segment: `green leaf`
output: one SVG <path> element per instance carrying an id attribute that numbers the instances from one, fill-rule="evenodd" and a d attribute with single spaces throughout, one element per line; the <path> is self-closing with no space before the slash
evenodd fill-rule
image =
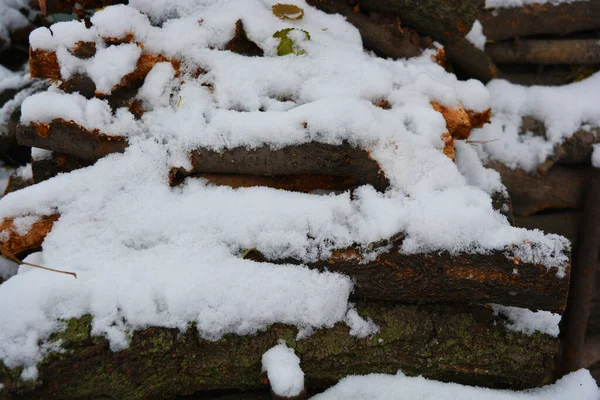
<path id="1" fill-rule="evenodd" d="M 284 56 L 290 54 L 302 55 L 306 53 L 304 50 L 297 47 L 293 41 L 293 40 L 288 37 L 288 33 L 297 28 L 288 28 L 275 32 L 273 37 L 281 39 L 277 49 L 277 56 Z M 310 35 L 306 30 L 301 30 L 306 36 L 307 40 L 311 39 Z"/>
<path id="2" fill-rule="evenodd" d="M 288 20 L 299 20 L 303 18 L 304 14 L 304 10 L 301 8 L 294 5 L 278 3 L 272 6 L 272 10 L 274 15 L 281 19 Z"/>

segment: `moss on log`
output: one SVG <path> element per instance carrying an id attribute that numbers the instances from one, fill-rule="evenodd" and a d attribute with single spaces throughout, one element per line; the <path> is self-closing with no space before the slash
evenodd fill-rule
<path id="1" fill-rule="evenodd" d="M 0 381 L 5 385 L 0 397 L 18 399 L 88 399 L 103 396 L 114 399 L 143 399 L 162 398 L 207 390 L 264 388 L 261 378 L 261 355 L 283 338 L 299 355 L 309 391 L 329 386 L 349 374 L 394 373 L 399 369 L 410 375 L 420 374 L 435 379 L 489 387 L 521 389 L 539 386 L 546 382 L 553 366 L 553 357 L 559 347 L 557 339 L 538 333 L 531 336 L 506 330 L 501 318 L 485 308 L 453 308 L 446 306 L 407 306 L 372 303 L 358 303 L 359 314 L 373 319 L 382 330 L 373 337 L 360 339 L 349 335 L 349 327 L 340 324 L 328 329 L 320 329 L 306 339 L 296 340 L 297 328 L 275 325 L 252 336 L 226 336 L 214 342 L 201 339 L 193 327 L 184 332 L 173 329 L 154 327 L 133 333 L 130 348 L 113 353 L 104 339 L 90 336 L 91 320 L 89 316 L 70 321 L 65 332 L 57 334 L 54 339 L 63 339 L 68 352 L 49 355 L 39 366 L 39 378 L 32 384 L 19 381 L 20 368 L 9 370 L 0 363 Z"/>

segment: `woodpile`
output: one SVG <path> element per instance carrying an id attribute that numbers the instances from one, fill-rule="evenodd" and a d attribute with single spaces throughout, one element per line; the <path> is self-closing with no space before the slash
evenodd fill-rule
<path id="1" fill-rule="evenodd" d="M 260 356 L 282 338 L 300 354 L 309 390 L 323 389 L 350 374 L 405 372 L 446 381 L 497 388 L 526 389 L 549 383 L 555 376 L 559 339 L 546 334 L 529 335 L 506 328 L 506 318 L 485 304 L 490 303 L 563 314 L 567 305 L 570 267 L 563 278 L 548 266 L 509 256 L 510 248 L 485 254 L 404 254 L 399 251 L 403 238 L 402 233 L 364 248 L 352 247 L 338 249 L 326 260 L 308 263 L 300 259 L 268 259 L 255 248 L 245 255 L 248 260 L 276 264 L 299 264 L 315 270 L 337 272 L 351 277 L 355 284 L 354 300 L 360 315 L 370 318 L 381 328 L 375 337 L 359 338 L 351 335 L 347 326 L 341 324 L 318 330 L 305 339 L 297 339 L 297 328 L 278 324 L 248 337 L 229 335 L 216 342 L 202 339 L 191 326 L 186 332 L 156 326 L 133 332 L 130 348 L 114 353 L 105 339 L 91 335 L 91 316 L 70 320 L 60 337 L 69 353 L 48 356 L 39 367 L 39 385 L 25 385 L 14 371 L 0 363 L 0 381 L 9 395 L 43 399 L 107 397 L 137 399 L 162 398 L 214 390 L 268 390 L 260 376 Z M 361 0 L 359 10 L 344 1 L 316 0 L 308 2 L 323 10 L 344 15 L 360 30 L 365 46 L 381 55 L 399 58 L 418 54 L 435 40 L 444 41 L 450 61 L 472 76 L 486 81 L 501 75 L 495 63 L 597 63 L 593 53 L 584 61 L 559 50 L 567 42 L 525 41 L 515 45 L 497 42 L 481 52 L 462 37 L 478 17 L 489 39 L 502 40 L 530 34 L 549 33 L 565 34 L 579 30 L 575 25 L 562 31 L 531 32 L 526 24 L 511 24 L 512 13 L 480 11 L 480 0 L 466 1 L 459 14 L 445 12 L 455 1 Z M 175 186 L 191 178 L 202 178 L 211 183 L 235 188 L 261 186 L 313 194 L 352 190 L 363 184 L 384 192 L 390 184 L 377 162 L 364 150 L 347 143 L 333 145 L 314 142 L 277 149 L 233 147 L 218 152 L 204 147 L 189 152 L 192 169 L 170 165 L 170 185 Z M 558 149 L 556 157 L 540 168 L 541 176 L 534 176 L 496 164 L 489 165 L 499 171 L 512 199 L 497 197 L 497 209 L 511 201 L 517 225 L 559 233 L 576 241 L 578 229 L 585 217 L 585 191 L 592 177 L 591 166 L 579 164 L 590 156 L 592 139 L 582 133 Z M 109 154 L 126 152 L 128 139 L 80 125 L 74 121 L 56 118 L 49 122 L 18 123 L 18 112 L 13 119 L 14 136 L 20 145 L 50 151 L 48 157 L 32 159 L 33 182 L 16 183 L 7 191 L 92 165 Z M 144 107 L 134 98 L 153 65 L 168 61 L 178 72 L 182 63 L 159 54 L 142 53 L 134 72 L 127 75 L 108 94 L 98 90 L 90 78 L 80 73 L 64 80 L 55 53 L 45 50 L 30 50 L 30 71 L 32 78 L 56 80 L 61 91 L 106 100 L 112 108 L 126 107 L 139 117 Z M 60 216 L 56 214 L 39 219 L 25 236 L 15 231 L 12 218 L 3 220 L 1 230 L 9 233 L 0 240 L 3 255 L 21 258 L 42 247 L 44 239 Z M 451 109 L 432 102 L 432 108 L 444 116 L 447 130 L 444 153 L 454 160 L 454 140 L 467 140 L 472 129 L 490 121 L 490 110 L 478 114 L 460 107 Z M 40 0 L 40 11 L 45 15 L 72 10 L 74 1 Z M 589 29 L 600 28 L 575 2 L 564 6 Z M 79 41 L 72 51 L 74 57 L 89 58 L 96 52 L 91 44 Z M 588 332 L 600 335 L 600 305 L 593 309 Z M 133 36 L 102 38 L 106 44 L 136 43 Z M 79 1 L 86 8 L 121 2 Z M 551 17 L 560 6 L 544 6 Z M 507 34 L 500 33 L 504 24 L 515 28 Z M 521 57 L 523 48 L 540 50 Z M 402 26 L 394 18 L 402 14 Z"/>

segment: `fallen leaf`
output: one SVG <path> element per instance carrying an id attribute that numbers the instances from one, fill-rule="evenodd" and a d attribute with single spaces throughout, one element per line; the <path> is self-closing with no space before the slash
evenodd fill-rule
<path id="1" fill-rule="evenodd" d="M 303 18 L 304 14 L 304 10 L 297 6 L 290 4 L 284 4 L 278 3 L 272 6 L 272 10 L 274 15 L 281 19 L 288 20 L 299 20 Z"/>

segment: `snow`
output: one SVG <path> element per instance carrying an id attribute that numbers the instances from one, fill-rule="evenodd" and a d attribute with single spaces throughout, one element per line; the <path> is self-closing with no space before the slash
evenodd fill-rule
<path id="1" fill-rule="evenodd" d="M 20 178 L 25 181 L 33 178 L 32 166 L 31 163 L 27 164 L 27 165 L 17 168 L 14 175 Z"/>
<path id="2" fill-rule="evenodd" d="M 0 279 L 1 281 L 5 281 L 15 275 L 16 275 L 18 268 L 18 264 L 12 261 L 6 259 L 2 257 L 0 257 Z"/>
<path id="3" fill-rule="evenodd" d="M 487 40 L 486 36 L 483 33 L 483 27 L 480 21 L 476 20 L 473 25 L 471 29 L 465 37 L 471 43 L 480 50 L 484 50 L 485 45 Z"/>
<path id="4" fill-rule="evenodd" d="M 344 378 L 336 385 L 324 392 L 311 398 L 314 400 L 411 400 L 415 399 L 424 400 L 452 400 L 456 399 L 467 400 L 561 400 L 573 398 L 580 400 L 597 400 L 600 396 L 600 392 L 595 381 L 587 370 L 582 369 L 565 376 L 553 384 L 539 388 L 517 392 L 506 390 L 497 390 L 436 381 L 421 377 L 409 377 L 400 372 L 395 375 L 374 374 L 362 376 L 352 376 Z"/>
<path id="5" fill-rule="evenodd" d="M 594 167 L 596 168 L 600 168 L 600 144 L 594 144 L 593 146 L 593 150 L 591 158 L 591 162 Z"/>
<path id="6" fill-rule="evenodd" d="M 272 391 L 278 396 L 289 397 L 298 396 L 304 389 L 304 374 L 300 367 L 300 360 L 294 352 L 294 350 L 287 347 L 284 341 L 273 347 L 263 354 L 262 359 L 262 366 L 263 372 L 266 372 L 269 380 Z"/>
<path id="7" fill-rule="evenodd" d="M 23 236 L 29 232 L 34 223 L 38 222 L 41 218 L 38 216 L 24 216 L 22 217 L 14 218 L 13 225 L 15 229 L 15 233 L 20 236 Z"/>
<path id="8" fill-rule="evenodd" d="M 484 168 L 469 145 L 459 146 L 459 166 L 442 154 L 445 120 L 430 106 L 431 101 L 481 112 L 490 106 L 490 92 L 478 81 L 462 82 L 433 62 L 431 49 L 413 60 L 383 60 L 364 52 L 358 31 L 341 17 L 320 12 L 299 0 L 292 2 L 306 10 L 302 21 L 282 21 L 271 13 L 272 0 L 129 2 L 162 26 L 148 26 L 139 17 L 124 29 L 146 37 L 142 47 L 135 44 L 101 47 L 91 60 L 74 60 L 65 41 L 54 38 L 62 73 L 86 70 L 102 91 L 109 89 L 130 71 L 141 51 L 182 60 L 179 77 L 167 62 L 155 65 L 138 95 L 146 112 L 138 121 L 125 107 L 112 112 L 106 101 L 61 92 L 55 87 L 26 99 L 22 106 L 21 123 L 49 122 L 58 117 L 109 134 L 126 136 L 129 146 L 125 153 L 109 155 L 88 168 L 73 171 L 10 194 L 0 201 L 0 218 L 61 214 L 33 262 L 52 268 L 77 272 L 78 279 L 37 269 L 26 269 L 0 286 L 0 357 L 8 367 L 31 367 L 44 358 L 48 336 L 63 327 L 58 321 L 93 314 L 92 334 L 106 336 L 113 351 L 127 347 L 131 331 L 157 325 L 185 330 L 193 323 L 201 336 L 214 341 L 227 333 L 252 334 L 276 322 L 298 326 L 301 335 L 345 321 L 353 334 L 362 337 L 375 333 L 378 327 L 358 315 L 349 300 L 354 283 L 340 274 L 310 270 L 301 265 L 258 263 L 240 258 L 245 250 L 255 248 L 270 259 L 295 258 L 307 263 L 328 259 L 334 250 L 355 245 L 362 248 L 403 231 L 407 235 L 400 251 L 407 254 L 447 251 L 453 254 L 503 252 L 522 261 L 542 264 L 564 277 L 569 242 L 562 237 L 513 227 L 492 206 L 490 193 L 503 190 L 498 175 Z M 240 146 L 254 148 L 267 144 L 274 149 L 311 142 L 338 144 L 346 142 L 370 152 L 391 184 L 383 194 L 366 185 L 350 192 L 318 196 L 259 187 L 238 189 L 210 185 L 205 180 L 189 179 L 180 187 L 169 187 L 169 169 L 174 166 L 190 167 L 189 151 L 200 146 L 216 150 Z M 311 33 L 311 40 L 302 43 L 305 55 L 276 56 L 277 41 L 272 34 L 291 26 Z M 240 17 L 249 37 L 265 50 L 265 57 L 244 57 L 223 49 Z M 373 104 L 387 98 L 392 108 L 386 111 Z M 49 153 L 34 149 L 33 158 L 47 157 Z M 208 72 L 198 78 L 194 73 L 199 66 Z M 49 39 L 36 32 L 42 46 Z M 112 23 L 105 15 L 100 25 Z M 111 6 L 102 11 L 111 16 Z"/>
<path id="9" fill-rule="evenodd" d="M 27 0 L 4 0 L 0 2 L 0 42 L 3 41 L 3 47 L 8 47 L 11 42 L 10 34 L 16 30 L 26 27 L 29 23 L 28 19 L 19 10 L 23 8 L 31 10 Z"/>
<path id="10" fill-rule="evenodd" d="M 52 152 L 48 150 L 32 147 L 31 150 L 31 154 L 32 160 L 37 161 L 48 160 L 52 158 Z"/>
<path id="11" fill-rule="evenodd" d="M 561 319 L 561 315 L 542 310 L 534 311 L 527 309 L 498 305 L 493 303 L 492 307 L 496 315 L 499 314 L 505 315 L 509 321 L 507 328 L 514 331 L 525 333 L 530 335 L 537 331 L 554 337 L 558 337 L 559 331 L 559 323 Z"/>
<path id="12" fill-rule="evenodd" d="M 527 5 L 538 4 L 548 4 L 556 6 L 562 4 L 566 4 L 575 2 L 580 1 L 589 1 L 587 0 L 485 0 L 486 8 L 507 8 L 522 7 Z"/>
<path id="13" fill-rule="evenodd" d="M 518 168 L 533 173 L 537 166 L 553 154 L 554 147 L 570 137 L 584 125 L 600 126 L 600 107 L 597 101 L 597 94 L 600 90 L 600 71 L 585 80 L 558 87 L 548 87 L 534 86 L 528 87 L 512 84 L 504 80 L 492 80 L 487 86 L 491 95 L 492 123 L 473 131 L 470 139 L 490 142 L 482 145 L 484 156 L 501 162 L 512 168 Z M 544 124 L 546 131 L 545 137 L 535 135 L 531 132 L 520 133 L 522 119 L 525 115 L 533 117 Z"/>

